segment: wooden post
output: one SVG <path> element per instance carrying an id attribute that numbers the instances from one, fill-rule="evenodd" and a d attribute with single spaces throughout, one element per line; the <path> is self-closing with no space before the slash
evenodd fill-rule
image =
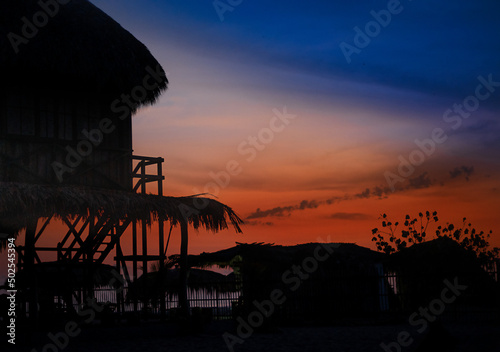
<path id="1" fill-rule="evenodd" d="M 138 271 L 137 262 L 137 223 L 134 219 L 133 223 L 132 232 L 132 243 L 133 259 L 132 263 L 133 267 L 133 281 L 136 282 L 137 278 Z M 136 296 L 133 300 L 134 312 L 136 313 L 138 309 L 138 301 Z"/>
<path id="2" fill-rule="evenodd" d="M 187 221 L 180 221 L 181 229 L 181 243 L 180 258 L 179 293 L 179 301 L 181 313 L 182 317 L 189 317 L 189 302 L 187 298 L 187 281 L 188 259 L 188 225 Z"/>
<path id="3" fill-rule="evenodd" d="M 142 252 L 143 262 L 142 260 L 143 266 L 143 277 L 146 278 L 148 271 L 148 259 L 147 238 L 147 226 L 146 222 L 143 220 L 141 221 L 142 227 Z"/>
<path id="4" fill-rule="evenodd" d="M 160 285 L 160 320 L 162 321 L 166 320 L 165 287 L 165 281 L 163 277 L 165 269 L 164 266 L 165 262 L 164 233 L 164 224 L 163 220 L 160 216 L 158 220 L 159 232 L 159 259 Z M 163 197 L 162 172 L 162 163 L 160 160 L 157 164 L 158 185 L 158 195 Z"/>
<path id="5" fill-rule="evenodd" d="M 123 255 L 121 253 L 121 248 L 120 239 L 119 237 L 116 244 L 116 248 L 115 253 L 116 253 L 115 268 L 119 276 L 121 274 L 120 261 L 119 255 Z M 122 297 L 123 292 L 120 288 L 119 292 L 117 289 L 115 292 L 115 296 L 117 307 L 116 305 L 117 312 L 120 316 L 121 315 L 121 311 Z"/>
<path id="6" fill-rule="evenodd" d="M 145 280 L 148 272 L 148 261 L 147 254 L 148 256 L 147 243 L 147 225 L 143 218 L 141 222 L 142 226 L 142 245 L 143 267 L 143 276 Z M 141 194 L 147 194 L 146 185 L 146 165 L 144 159 L 141 162 Z"/>
<path id="7" fill-rule="evenodd" d="M 24 270 L 30 287 L 27 299 L 29 306 L 29 319 L 34 326 L 37 326 L 39 318 L 38 313 L 38 287 L 37 276 L 34 269 L 36 251 L 35 248 L 35 238 L 38 219 L 34 219 L 27 224 L 25 236 Z"/>
<path id="8" fill-rule="evenodd" d="M 158 221 L 159 231 L 159 262 L 160 284 L 160 320 L 163 321 L 166 319 L 166 315 L 165 294 L 166 294 L 164 277 L 165 273 L 165 262 L 164 237 L 164 224 L 163 219 L 160 218 Z"/>

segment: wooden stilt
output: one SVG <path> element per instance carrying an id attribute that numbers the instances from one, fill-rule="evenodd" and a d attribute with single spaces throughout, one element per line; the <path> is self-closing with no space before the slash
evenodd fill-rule
<path id="1" fill-rule="evenodd" d="M 187 281 L 188 259 L 188 226 L 187 221 L 183 221 L 180 223 L 181 227 L 181 246 L 180 253 L 181 257 L 180 262 L 180 266 L 179 285 L 180 283 L 179 292 L 179 298 L 180 310 L 183 317 L 187 317 L 190 315 L 189 302 L 187 298 Z"/>
<path id="2" fill-rule="evenodd" d="M 31 287 L 28 291 L 27 301 L 29 306 L 28 315 L 29 313 L 29 319 L 33 327 L 37 327 L 39 321 L 38 306 L 38 288 L 37 277 L 34 266 L 36 253 L 35 244 L 36 230 L 38 219 L 34 219 L 29 222 L 26 229 L 24 249 L 23 268 L 27 278 L 28 278 L 28 282 L 32 283 Z"/>

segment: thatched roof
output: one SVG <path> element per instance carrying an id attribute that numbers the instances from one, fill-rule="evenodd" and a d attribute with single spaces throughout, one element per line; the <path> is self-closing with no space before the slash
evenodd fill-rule
<path id="1" fill-rule="evenodd" d="M 429 275 L 442 276 L 471 275 L 476 276 L 481 275 L 485 275 L 485 271 L 483 267 L 483 263 L 472 250 L 468 250 L 464 248 L 455 240 L 446 236 L 442 236 L 432 240 L 416 244 L 392 254 L 388 258 L 387 265 L 400 273 L 404 275 L 421 275 L 425 276 Z"/>
<path id="2" fill-rule="evenodd" d="M 323 262 L 314 275 L 321 276 L 330 276 L 335 271 L 365 271 L 369 272 L 373 271 L 375 266 L 383 261 L 386 255 L 351 243 L 310 243 L 288 246 L 260 243 L 238 243 L 233 247 L 215 252 L 188 256 L 188 266 L 193 267 L 207 267 L 215 265 L 224 268 L 232 268 L 240 281 L 245 277 L 257 280 L 270 281 L 275 280 L 280 281 L 283 273 L 294 265 L 301 265 L 306 257 L 313 258 L 318 247 L 322 247 L 321 256 L 327 255 L 327 260 Z M 173 255 L 169 257 L 172 263 L 180 262 L 180 255 Z"/>
<path id="3" fill-rule="evenodd" d="M 128 300 L 137 299 L 143 300 L 146 299 L 153 299 L 161 296 L 161 286 L 163 285 L 168 294 L 175 294 L 179 292 L 180 269 L 176 268 L 162 270 L 150 272 L 140 277 L 129 285 L 127 298 Z M 192 290 L 217 290 L 221 292 L 229 292 L 236 291 L 236 284 L 234 275 L 225 275 L 213 271 L 200 269 L 191 268 L 188 272 L 187 285 Z"/>
<path id="4" fill-rule="evenodd" d="M 47 24 L 38 29 L 37 34 L 18 45 L 13 45 L 8 37 L 10 32 L 22 37 L 23 16 L 32 22 L 34 13 L 42 11 L 38 0 L 3 0 L 0 5 L 0 73 L 2 77 L 1 88 L 4 92 L 16 85 L 20 88 L 40 88 L 44 90 L 49 88 L 63 92 L 85 91 L 108 103 L 120 97 L 122 93 L 129 94 L 134 87 L 142 86 L 144 77 L 148 74 L 146 67 L 163 69 L 145 46 L 119 24 L 87 0 L 72 0 L 58 9 L 53 16 L 48 16 Z M 143 104 L 153 103 L 168 84 L 166 78 L 157 88 L 149 91 Z"/>
<path id="5" fill-rule="evenodd" d="M 309 243 L 290 246 L 286 246 L 262 243 L 238 243 L 233 247 L 215 252 L 209 253 L 204 252 L 198 255 L 190 255 L 188 259 L 190 266 L 197 267 L 202 267 L 216 265 L 223 267 L 230 266 L 234 260 L 238 257 L 245 261 L 250 262 L 266 263 L 278 267 L 286 267 L 301 261 L 306 257 L 314 256 L 314 251 L 320 246 L 329 249 L 332 253 L 330 256 L 347 263 L 377 263 L 382 261 L 385 257 L 385 255 L 357 245 L 352 243 Z M 174 259 L 179 256 L 173 256 Z"/>
<path id="6" fill-rule="evenodd" d="M 487 304 L 497 297 L 500 292 L 500 283 L 495 281 L 492 276 L 484 270 L 481 263 L 474 253 L 465 249 L 453 239 L 446 237 L 440 237 L 436 239 L 413 245 L 389 256 L 386 264 L 389 270 L 398 274 L 399 285 L 401 289 L 407 289 L 402 302 L 405 308 L 412 310 L 423 304 L 426 304 L 434 298 L 438 297 L 443 287 L 445 278 L 453 283 L 456 279 L 462 285 L 468 286 L 464 300 L 470 300 L 474 305 Z"/>
<path id="7" fill-rule="evenodd" d="M 0 232 L 12 233 L 18 231 L 37 218 L 57 217 L 92 216 L 103 212 L 115 219 L 144 221 L 149 224 L 159 218 L 170 221 L 174 226 L 187 218 L 189 224 L 196 229 L 202 227 L 215 232 L 227 228 L 230 223 L 237 232 L 241 232 L 240 226 L 243 222 L 230 207 L 210 198 L 200 198 L 206 200 L 207 206 L 199 209 L 194 204 L 195 196 L 181 197 L 168 197 L 149 194 L 139 194 L 127 191 L 116 191 L 74 186 L 55 186 L 0 182 Z"/>

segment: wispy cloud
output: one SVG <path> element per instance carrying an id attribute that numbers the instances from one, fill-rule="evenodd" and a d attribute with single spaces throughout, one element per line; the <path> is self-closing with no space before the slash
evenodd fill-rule
<path id="1" fill-rule="evenodd" d="M 384 199 L 394 194 L 412 190 L 416 190 L 429 188 L 438 183 L 437 181 L 431 179 L 428 172 L 425 172 L 413 178 L 409 178 L 407 183 L 399 188 L 394 192 L 388 187 L 382 187 L 378 186 L 371 188 L 367 188 L 359 193 L 351 194 L 346 194 L 343 196 L 336 196 L 321 200 L 304 200 L 297 204 L 288 206 L 281 206 L 269 209 L 263 210 L 259 208 L 248 216 L 247 219 L 257 219 L 269 217 L 277 217 L 290 216 L 292 212 L 308 209 L 314 209 L 323 206 L 350 200 L 375 198 Z M 449 173 L 452 179 L 464 175 L 466 181 L 469 181 L 469 177 L 473 174 L 474 168 L 472 167 L 460 166 L 453 169 Z M 365 214 L 349 213 L 334 213 L 331 218 L 341 219 L 343 215 L 345 220 L 360 220 L 360 216 Z M 438 184 L 444 185 L 446 181 L 442 181 Z M 353 217 L 348 219 L 349 215 Z"/>
<path id="2" fill-rule="evenodd" d="M 457 178 L 463 175 L 464 176 L 466 181 L 469 181 L 470 176 L 474 173 L 474 168 L 473 166 L 469 167 L 465 166 L 455 167 L 452 171 L 449 172 L 451 180 L 452 179 Z"/>
<path id="3" fill-rule="evenodd" d="M 271 216 L 276 216 L 278 217 L 288 215 L 295 210 L 314 209 L 320 206 L 320 203 L 315 200 L 308 201 L 303 199 L 299 204 L 290 206 L 278 207 L 266 210 L 262 210 L 259 208 L 253 213 L 246 219 L 252 219 L 263 218 Z"/>

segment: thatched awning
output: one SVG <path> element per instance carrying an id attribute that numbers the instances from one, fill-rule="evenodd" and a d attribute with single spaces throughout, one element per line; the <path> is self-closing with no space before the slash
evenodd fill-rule
<path id="1" fill-rule="evenodd" d="M 170 294 L 177 294 L 179 290 L 180 269 L 174 268 L 161 271 L 150 272 L 140 277 L 129 285 L 127 299 L 129 300 L 138 299 L 142 300 L 149 299 L 156 299 L 161 297 L 162 287 Z M 225 275 L 213 271 L 193 268 L 188 271 L 187 285 L 192 290 L 217 290 L 221 292 L 235 292 L 237 288 L 234 275 Z"/>
<path id="2" fill-rule="evenodd" d="M 58 217 L 93 216 L 104 213 L 108 216 L 118 220 L 134 220 L 143 221 L 149 224 L 160 218 L 170 222 L 174 225 L 187 220 L 189 224 L 196 229 L 201 227 L 216 232 L 232 225 L 237 232 L 241 232 L 240 226 L 243 222 L 230 207 L 212 199 L 193 196 L 183 197 L 169 197 L 150 194 L 139 194 L 127 191 L 116 191 L 73 186 L 55 186 L 0 182 L 0 232 L 5 231 L 16 232 L 30 224 L 35 219 L 53 216 Z M 197 207 L 201 200 L 205 203 L 203 207 Z"/>
<path id="3" fill-rule="evenodd" d="M 385 259 L 386 255 L 352 243 L 310 243 L 286 246 L 262 243 L 253 243 L 249 244 L 237 242 L 237 246 L 215 252 L 209 253 L 204 252 L 198 255 L 189 255 L 188 258 L 189 265 L 193 267 L 205 267 L 215 265 L 222 267 L 228 267 L 238 257 L 245 261 L 263 264 L 266 263 L 276 268 L 281 267 L 287 268 L 297 262 L 301 262 L 305 257 L 314 257 L 315 250 L 319 247 L 323 247 L 322 251 L 326 253 L 329 252 L 337 261 L 341 261 L 347 263 L 378 263 Z M 170 256 L 174 262 L 179 259 L 178 255 Z"/>
<path id="4" fill-rule="evenodd" d="M 23 33 L 23 17 L 33 24 L 33 16 L 38 13 L 39 21 L 44 18 L 43 13 L 48 13 L 40 5 L 38 0 L 2 0 L 0 6 L 0 72 L 2 79 L 0 90 L 7 92 L 14 86 L 24 89 L 52 89 L 63 92 L 73 92 L 82 91 L 91 93 L 95 98 L 99 98 L 108 103 L 124 94 L 130 94 L 135 87 L 144 85 L 143 80 L 148 74 L 147 67 L 164 72 L 158 62 L 144 45 L 118 23 L 87 0 L 72 0 L 63 5 L 56 1 L 57 8 L 53 7 L 44 26 L 34 27 L 37 34 L 26 37 Z M 152 104 L 166 87 L 168 83 L 166 79 L 155 88 L 147 91 L 147 96 L 141 104 Z"/>

